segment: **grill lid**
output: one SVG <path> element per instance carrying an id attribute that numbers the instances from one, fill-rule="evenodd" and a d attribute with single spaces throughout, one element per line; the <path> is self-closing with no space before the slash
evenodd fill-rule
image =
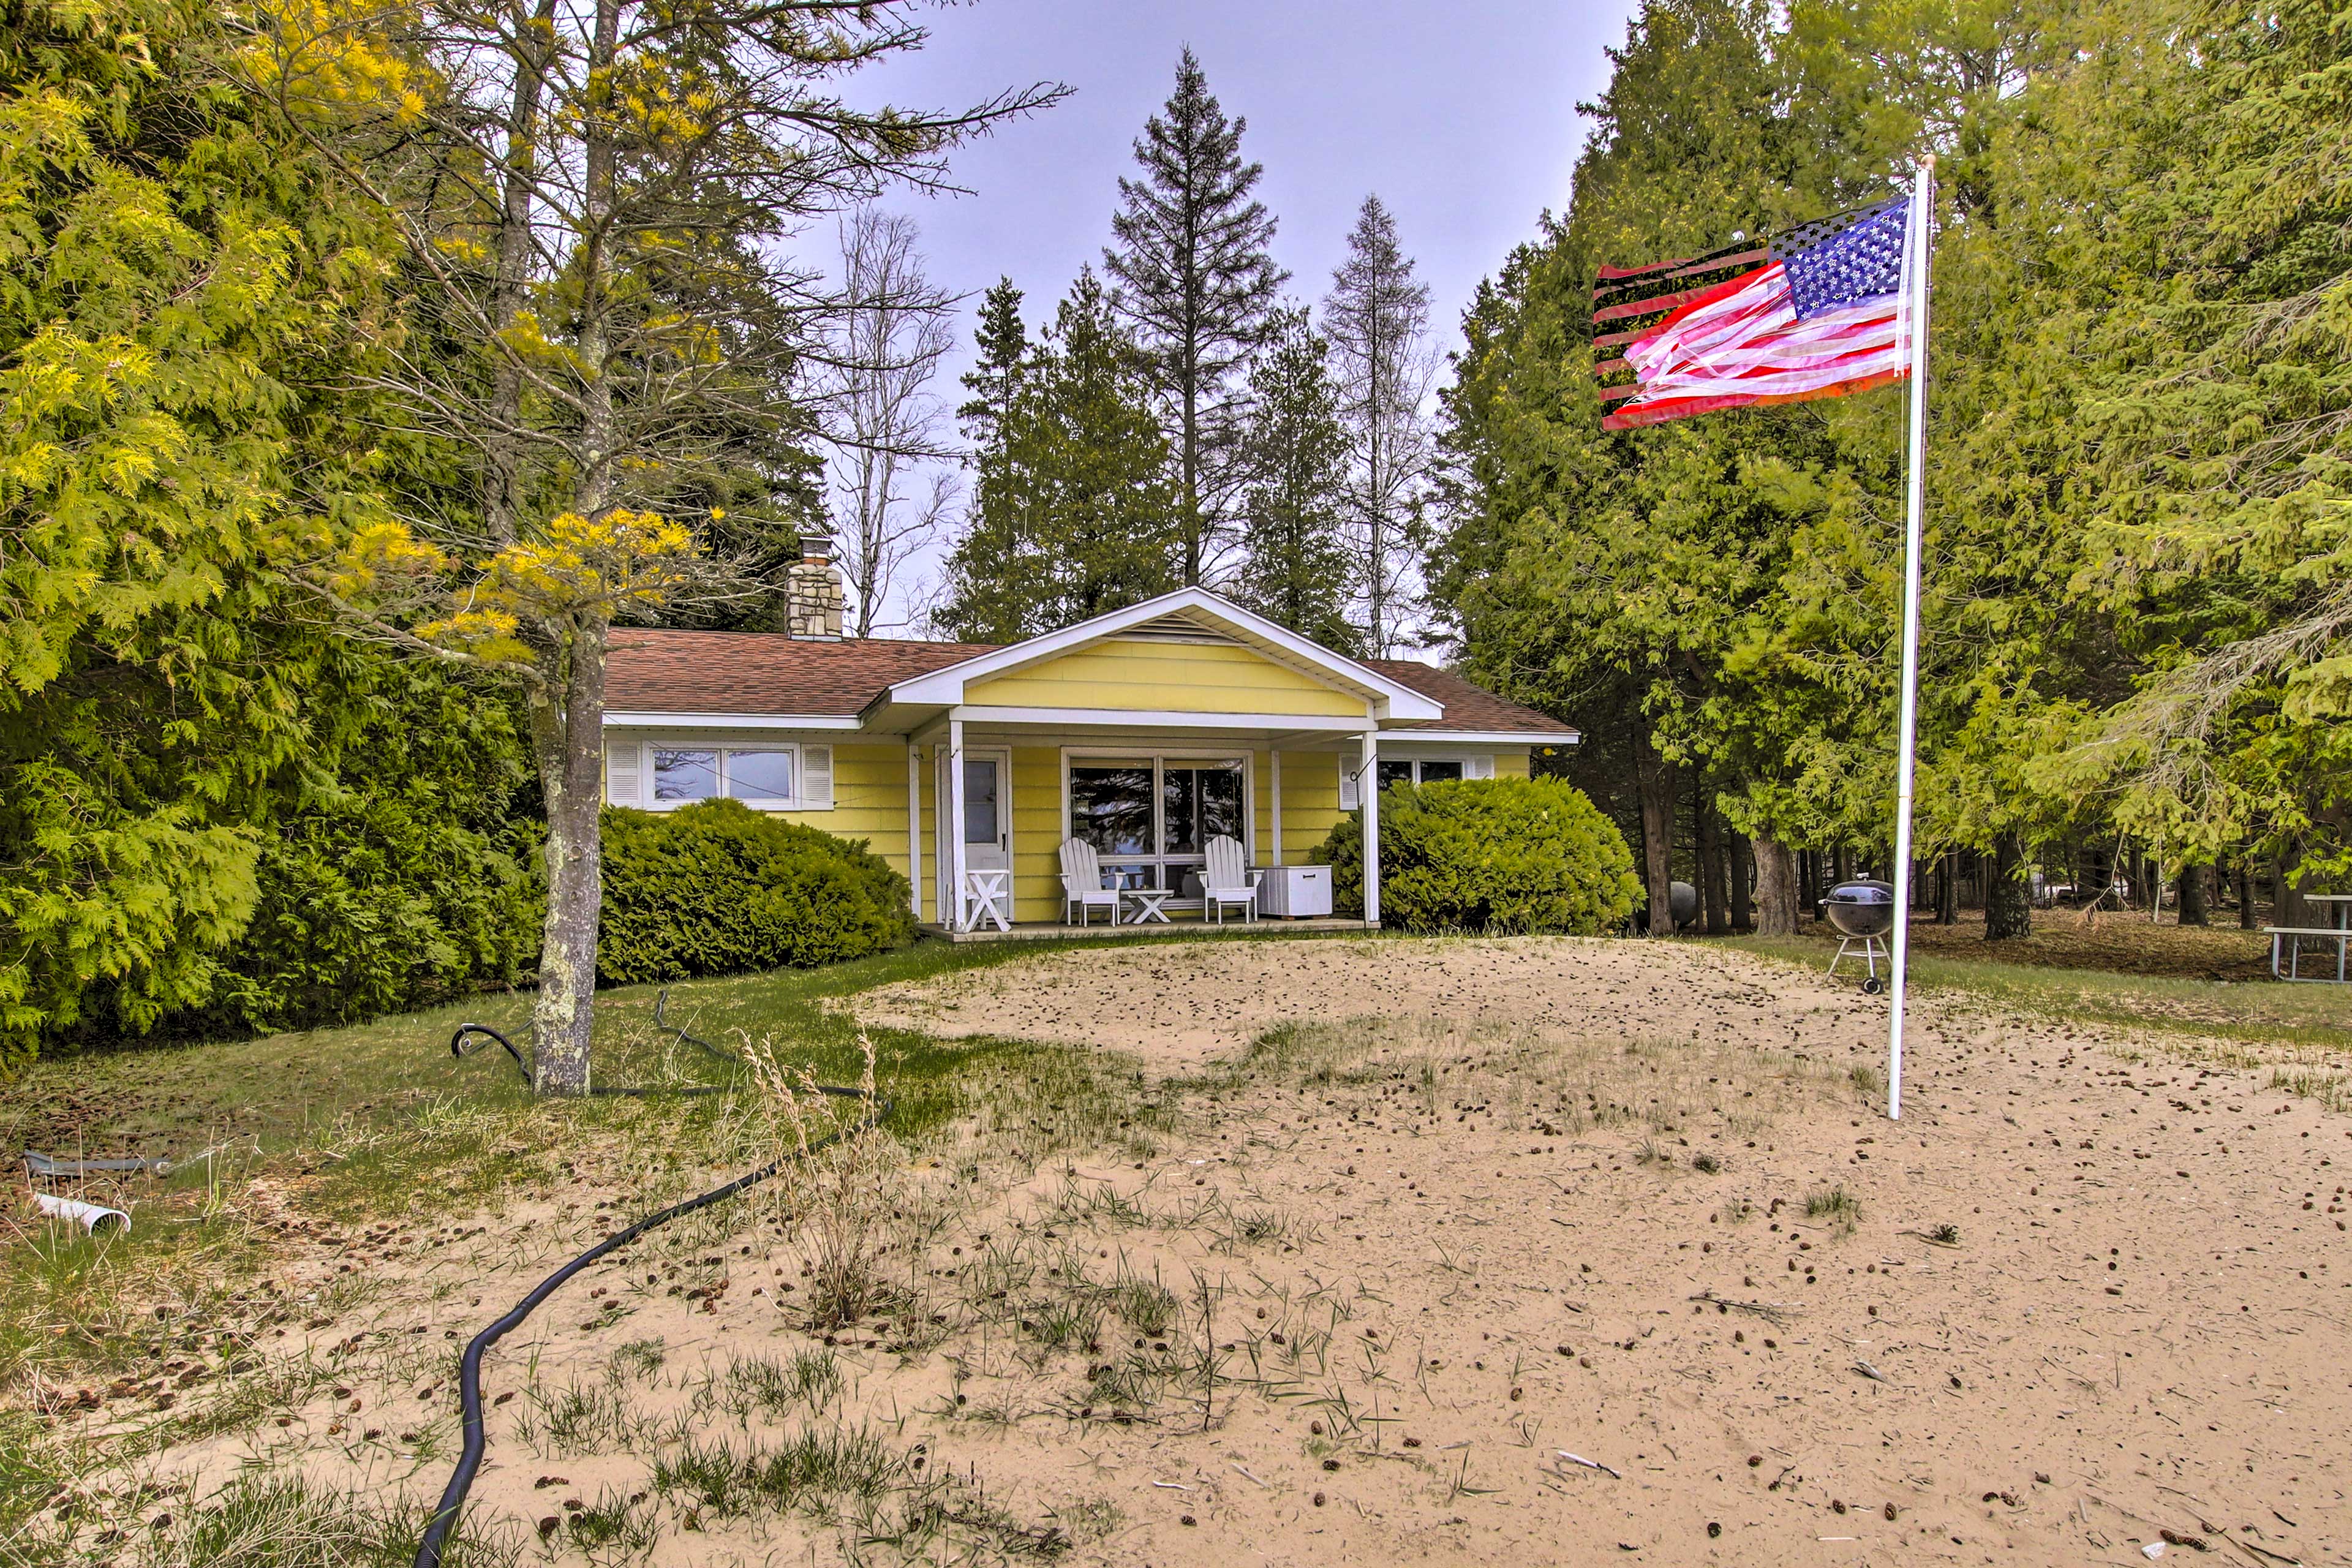
<path id="1" fill-rule="evenodd" d="M 1824 902 L 1852 906 L 1891 907 L 1894 900 L 1893 889 L 1888 884 L 1874 880 L 1856 880 L 1839 884 L 1831 890 Z"/>

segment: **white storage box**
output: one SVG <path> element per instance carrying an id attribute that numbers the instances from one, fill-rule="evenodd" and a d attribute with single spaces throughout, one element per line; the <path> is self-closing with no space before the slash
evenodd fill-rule
<path id="1" fill-rule="evenodd" d="M 1258 912 L 1266 916 L 1289 918 L 1328 917 L 1333 910 L 1331 868 L 1328 865 L 1305 865 L 1265 868 L 1259 883 Z"/>

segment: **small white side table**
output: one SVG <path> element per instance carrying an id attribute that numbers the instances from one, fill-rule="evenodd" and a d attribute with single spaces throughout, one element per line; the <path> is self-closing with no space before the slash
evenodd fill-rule
<path id="1" fill-rule="evenodd" d="M 1162 905 L 1173 895 L 1173 889 L 1143 888 L 1122 889 L 1123 907 L 1128 909 L 1126 922 L 1132 925 L 1153 922 L 1171 923 Z"/>
<path id="2" fill-rule="evenodd" d="M 958 925 L 964 931 L 975 930 L 982 920 L 992 922 L 999 931 L 1009 931 L 1011 924 L 1010 868 L 967 868 L 965 875 L 965 885 Z"/>

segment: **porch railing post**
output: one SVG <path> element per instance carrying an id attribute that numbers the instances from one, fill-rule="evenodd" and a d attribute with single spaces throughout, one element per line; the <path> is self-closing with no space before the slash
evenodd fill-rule
<path id="1" fill-rule="evenodd" d="M 918 923 L 922 921 L 923 911 L 920 831 L 920 774 L 919 746 L 910 733 L 907 740 L 908 802 L 907 837 L 912 912 Z"/>
<path id="2" fill-rule="evenodd" d="M 1376 925 L 1381 918 L 1380 905 L 1378 731 L 1368 730 L 1361 734 L 1361 771 L 1359 776 L 1359 795 L 1361 805 L 1361 830 L 1364 878 L 1364 921 Z"/>
<path id="3" fill-rule="evenodd" d="M 1278 747 L 1269 751 L 1269 776 L 1270 793 L 1268 865 L 1278 867 L 1284 864 L 1283 853 L 1281 753 Z"/>
<path id="4" fill-rule="evenodd" d="M 965 906 L 966 851 L 964 841 L 964 759 L 963 725 L 961 720 L 950 718 L 948 729 L 948 801 L 949 819 L 947 841 L 950 850 L 950 875 L 949 892 L 950 913 L 945 909 L 942 913 L 955 930 L 970 930 Z"/>

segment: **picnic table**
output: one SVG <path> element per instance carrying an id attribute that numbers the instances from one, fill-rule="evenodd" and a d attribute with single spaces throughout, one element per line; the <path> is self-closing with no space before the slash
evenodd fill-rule
<path id="1" fill-rule="evenodd" d="M 2302 981 L 2298 963 L 2305 941 L 2333 942 L 2337 958 L 2333 977 L 2321 973 L 2311 978 L 2314 983 L 2345 984 L 2347 980 L 2347 946 L 2352 946 L 2352 893 L 2303 895 L 2307 902 L 2332 907 L 2336 923 L 2327 927 L 2264 927 L 2264 932 L 2272 936 L 2272 967 L 2274 977 L 2292 982 Z"/>

